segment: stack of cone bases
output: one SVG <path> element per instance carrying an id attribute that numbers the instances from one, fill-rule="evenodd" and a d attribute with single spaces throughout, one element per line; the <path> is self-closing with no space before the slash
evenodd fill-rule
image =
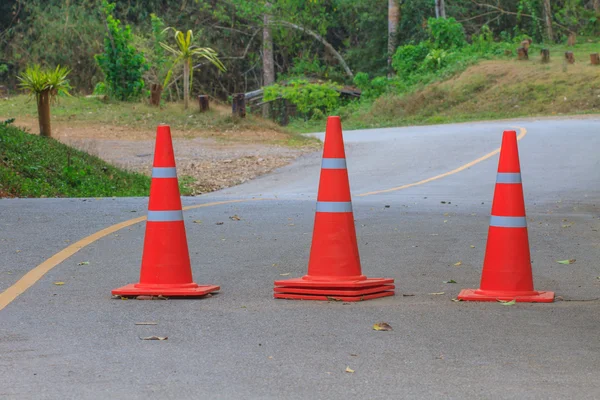
<path id="1" fill-rule="evenodd" d="M 386 278 L 368 278 L 362 274 L 354 222 L 341 125 L 339 117 L 329 117 L 327 123 L 312 243 L 307 275 L 296 279 L 275 281 L 274 297 L 278 299 L 359 301 L 394 295 L 394 280 Z"/>
<path id="2" fill-rule="evenodd" d="M 512 131 L 505 131 L 503 136 L 498 171 L 488 234 L 488 238 L 480 286 L 478 290 L 468 289 L 462 290 L 458 296 L 459 300 L 478 301 L 516 300 L 518 302 L 553 302 L 555 293 L 544 291 L 534 291 L 527 228 L 516 132 Z"/>
<path id="3" fill-rule="evenodd" d="M 141 269 L 140 282 L 122 287 L 112 291 L 112 295 L 131 296 L 145 295 L 156 296 L 201 296 L 220 290 L 219 286 L 205 285 L 201 286 L 193 282 L 187 241 L 177 177 L 170 128 L 161 124 L 157 130 L 157 134 L 149 202 Z"/>

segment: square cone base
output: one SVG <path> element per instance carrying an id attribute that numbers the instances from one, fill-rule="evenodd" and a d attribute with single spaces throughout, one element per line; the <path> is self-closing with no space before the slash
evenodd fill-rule
<path id="1" fill-rule="evenodd" d="M 275 299 L 305 300 L 332 301 L 355 302 L 390 296 L 395 295 L 394 291 L 384 291 L 378 293 L 362 295 L 360 296 L 351 296 L 329 295 L 331 296 L 323 295 L 293 294 L 283 293 L 275 293 L 274 296 Z"/>
<path id="2" fill-rule="evenodd" d="M 275 299 L 309 300 L 330 301 L 346 301 L 350 302 L 367 300 L 394 295 L 394 279 L 386 278 L 368 278 L 364 280 L 342 281 L 315 281 L 299 278 L 279 281 L 275 281 L 274 296 Z"/>
<path id="3" fill-rule="evenodd" d="M 516 300 L 516 302 L 545 303 L 553 303 L 555 295 L 554 292 L 540 291 L 535 294 L 522 295 L 514 294 L 503 294 L 500 292 L 489 292 L 473 289 L 463 289 L 456 298 L 465 301 L 470 301 L 491 302 L 500 300 L 505 301 L 509 301 Z"/>
<path id="4" fill-rule="evenodd" d="M 174 288 L 164 287 L 136 287 L 138 284 L 131 284 L 111 291 L 112 295 L 129 296 L 138 296 L 142 295 L 155 296 L 182 297 L 200 297 L 216 291 L 220 290 L 220 286 L 208 285 L 198 285 L 194 287 L 179 288 L 175 287 Z"/>

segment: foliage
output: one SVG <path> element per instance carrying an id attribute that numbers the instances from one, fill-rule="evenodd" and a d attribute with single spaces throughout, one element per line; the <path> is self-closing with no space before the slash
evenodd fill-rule
<path id="1" fill-rule="evenodd" d="M 129 100 L 137 98 L 143 93 L 144 86 L 143 73 L 149 68 L 143 54 L 137 51 L 132 44 L 133 36 L 129 25 L 121 26 L 120 20 L 114 18 L 112 14 L 115 8 L 115 3 L 110 3 L 106 0 L 103 0 L 102 5 L 103 11 L 105 15 L 107 31 L 104 40 L 104 53 L 96 55 L 95 58 L 98 64 L 105 76 L 105 82 L 109 95 L 119 100 Z"/>
<path id="2" fill-rule="evenodd" d="M 417 70 L 422 62 L 427 56 L 430 50 L 426 42 L 422 42 L 417 45 L 407 45 L 398 47 L 392 59 L 392 65 L 397 74 L 403 77 L 411 74 Z"/>
<path id="3" fill-rule="evenodd" d="M 145 196 L 149 193 L 150 179 L 142 175 L 121 170 L 104 162 L 98 158 L 81 151 L 69 147 L 53 139 L 32 135 L 11 126 L 0 125 L 0 157 L 3 161 L 0 165 L 0 192 L 19 197 L 90 197 L 113 196 Z"/>
<path id="4" fill-rule="evenodd" d="M 340 105 L 340 98 L 338 90 L 342 87 L 332 82 L 316 83 L 311 83 L 307 80 L 303 79 L 297 79 L 289 82 L 285 86 L 277 84 L 269 86 L 264 88 L 264 101 L 271 101 L 280 98 L 285 99 L 296 105 L 299 112 L 309 119 L 311 117 L 316 118 L 326 115 L 331 111 Z"/>
<path id="5" fill-rule="evenodd" d="M 70 72 L 69 68 L 58 66 L 54 69 L 42 69 L 40 65 L 36 64 L 27 68 L 22 74 L 16 78 L 20 81 L 19 86 L 23 89 L 29 92 L 29 94 L 37 100 L 42 92 L 48 91 L 51 97 L 54 98 L 58 95 L 69 95 L 69 91 L 71 87 L 67 78 Z"/>
<path id="6" fill-rule="evenodd" d="M 172 65 L 167 74 L 163 85 L 165 88 L 172 76 L 173 69 L 180 64 L 187 64 L 190 70 L 190 82 L 193 82 L 193 71 L 194 69 L 192 64 L 194 57 L 199 57 L 205 59 L 217 67 L 219 70 L 224 71 L 225 67 L 219 59 L 216 52 L 212 48 L 204 47 L 198 47 L 192 43 L 194 38 L 192 30 L 188 30 L 186 34 L 171 27 L 170 27 L 165 30 L 173 30 L 177 48 L 174 48 L 162 42 L 159 43 L 163 48 L 175 56 Z"/>
<path id="7" fill-rule="evenodd" d="M 460 48 L 466 44 L 465 32 L 463 26 L 453 18 L 429 18 L 428 23 L 428 29 L 429 39 L 434 48 L 448 50 L 454 48 Z"/>
<path id="8" fill-rule="evenodd" d="M 360 72 L 355 75 L 353 82 L 361 91 L 361 99 L 371 99 L 376 98 L 380 96 L 386 92 L 390 86 L 390 81 L 385 77 L 376 77 L 371 80 L 368 74 L 363 72 Z"/>
<path id="9" fill-rule="evenodd" d="M 165 25 L 164 21 L 153 13 L 150 14 L 151 22 L 151 34 L 148 41 L 147 49 L 146 53 L 149 64 L 149 80 L 156 84 L 163 84 L 169 70 L 169 59 L 161 43 L 166 40 Z"/>

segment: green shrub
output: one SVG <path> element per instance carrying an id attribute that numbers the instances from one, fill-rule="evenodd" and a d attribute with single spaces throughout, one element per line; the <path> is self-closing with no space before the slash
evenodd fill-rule
<path id="1" fill-rule="evenodd" d="M 417 45 L 407 45 L 398 47 L 392 59 L 392 65 L 397 74 L 402 77 L 409 75 L 416 71 L 420 66 L 420 65 L 429 53 L 429 48 L 425 42 L 422 42 Z"/>
<path id="2" fill-rule="evenodd" d="M 429 40 L 436 49 L 444 49 L 459 48 L 467 44 L 463 26 L 453 18 L 429 18 L 428 23 Z"/>
<path id="3" fill-rule="evenodd" d="M 298 112 L 307 118 L 318 117 L 324 115 L 337 108 L 340 104 L 339 90 L 340 86 L 332 82 L 318 83 L 310 83 L 306 80 L 302 79 L 297 79 L 288 82 L 287 86 L 276 84 L 264 88 L 264 101 L 271 101 L 280 98 L 285 99 L 296 105 Z"/>
<path id="4" fill-rule="evenodd" d="M 104 53 L 96 55 L 95 58 L 97 63 L 105 75 L 105 81 L 109 95 L 116 99 L 125 101 L 139 97 L 143 92 L 144 86 L 143 73 L 148 70 L 148 65 L 143 54 L 137 51 L 132 44 L 133 36 L 129 24 L 123 28 L 120 21 L 112 16 L 115 7 L 115 3 L 109 3 L 105 0 L 103 0 L 102 6 L 105 14 L 108 31 L 104 39 Z"/>

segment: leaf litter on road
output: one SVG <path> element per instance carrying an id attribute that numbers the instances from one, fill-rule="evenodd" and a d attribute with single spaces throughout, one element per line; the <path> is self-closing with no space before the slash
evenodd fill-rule
<path id="1" fill-rule="evenodd" d="M 157 323 L 155 322 L 136 322 L 135 325 L 157 325 Z"/>
<path id="2" fill-rule="evenodd" d="M 376 331 L 391 331 L 394 329 L 388 323 L 384 322 L 381 322 L 374 324 L 372 329 Z"/>
<path id="3" fill-rule="evenodd" d="M 347 366 L 345 370 L 345 372 L 349 373 L 353 373 L 356 371 L 352 369 L 348 366 Z"/>
<path id="4" fill-rule="evenodd" d="M 435 292 L 431 293 L 427 293 L 430 295 L 443 295 L 446 293 L 444 292 Z"/>
<path id="5" fill-rule="evenodd" d="M 60 281 L 58 282 L 54 282 L 54 285 L 61 286 L 65 284 L 65 282 Z"/>
<path id="6" fill-rule="evenodd" d="M 497 300 L 501 305 L 506 306 L 511 306 L 516 304 L 516 299 L 512 299 L 514 300 L 507 301 L 501 300 Z"/>
<path id="7" fill-rule="evenodd" d="M 88 261 L 82 261 L 84 262 L 79 262 L 77 265 L 81 266 L 85 265 L 89 265 L 91 263 Z"/>
<path id="8" fill-rule="evenodd" d="M 448 283 L 453 284 L 457 283 L 455 280 L 451 279 L 452 280 L 444 281 L 443 282 L 443 283 L 447 283 L 448 285 Z"/>
<path id="9" fill-rule="evenodd" d="M 169 337 L 154 336 L 150 336 L 148 337 L 140 337 L 141 340 L 157 340 L 161 341 L 169 339 L 167 338 Z"/>
<path id="10" fill-rule="evenodd" d="M 455 266 L 461 266 L 462 265 L 462 261 L 459 261 L 453 264 Z"/>
<path id="11" fill-rule="evenodd" d="M 557 263 L 564 265 L 567 265 L 572 264 L 576 262 L 576 259 L 571 259 L 567 260 L 557 260 Z"/>

